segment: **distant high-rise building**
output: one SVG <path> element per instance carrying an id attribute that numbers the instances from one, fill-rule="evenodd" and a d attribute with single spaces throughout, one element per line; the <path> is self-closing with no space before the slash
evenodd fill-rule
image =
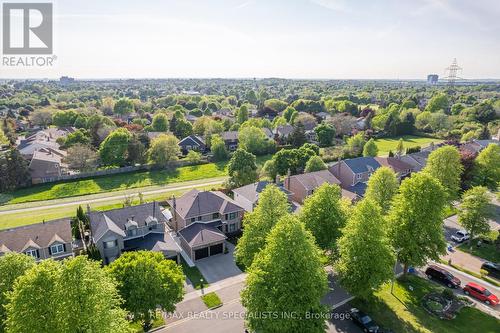
<path id="1" fill-rule="evenodd" d="M 430 84 L 437 84 L 438 82 L 439 76 L 436 74 L 429 74 L 427 77 L 427 83 Z"/>
<path id="2" fill-rule="evenodd" d="M 65 85 L 69 84 L 74 83 L 75 79 L 71 77 L 66 76 L 62 76 L 60 79 L 60 84 Z"/>

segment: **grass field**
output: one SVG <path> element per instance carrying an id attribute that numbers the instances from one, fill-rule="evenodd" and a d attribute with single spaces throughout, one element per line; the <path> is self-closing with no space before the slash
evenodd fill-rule
<path id="1" fill-rule="evenodd" d="M 79 204 L 75 204 L 73 205 L 22 212 L 23 213 L 16 212 L 0 215 L 0 229 L 6 229 L 24 225 L 32 224 L 55 219 L 75 216 Z M 124 207 L 123 205 L 125 198 L 124 196 L 123 199 L 95 203 L 91 204 L 91 209 L 100 211 Z M 181 190 L 162 193 L 144 197 L 145 202 L 157 201 L 163 201 L 167 198 L 173 195 L 179 196 L 190 189 L 184 189 L 186 190 Z M 200 190 L 209 190 L 213 186 L 195 187 Z M 134 205 L 139 203 L 138 197 L 136 195 L 132 197 Z"/>
<path id="2" fill-rule="evenodd" d="M 212 292 L 201 296 L 201 298 L 207 307 L 208 309 L 212 309 L 221 305 L 222 305 L 222 302 L 219 297 L 215 292 Z"/>
<path id="3" fill-rule="evenodd" d="M 100 193 L 135 188 L 189 181 L 219 177 L 227 175 L 227 161 L 224 162 L 212 163 L 194 166 L 190 166 L 180 167 L 174 170 L 167 170 L 145 171 L 112 175 L 79 180 L 44 184 L 31 187 L 0 195 L 0 204 L 12 204 L 55 199 L 76 196 Z M 261 165 L 272 156 L 269 155 L 257 157 L 258 164 Z"/>
<path id="4" fill-rule="evenodd" d="M 429 314 L 421 305 L 421 301 L 423 296 L 431 291 L 442 290 L 442 288 L 424 279 L 410 275 L 406 281 L 400 280 L 396 281 L 394 288 L 394 296 L 390 291 L 390 284 L 385 285 L 380 291 L 376 292 L 375 296 L 368 300 L 364 300 L 356 299 L 352 301 L 353 305 L 363 310 L 371 316 L 378 324 L 395 332 L 449 333 L 467 333 L 474 332 L 489 333 L 498 332 L 498 327 L 500 327 L 500 320 L 486 314 L 475 308 L 467 307 L 462 309 L 455 319 L 449 320 L 442 320 Z"/>
<path id="5" fill-rule="evenodd" d="M 398 144 L 400 138 L 403 138 L 404 142 L 404 149 L 419 146 L 423 148 L 427 146 L 432 142 L 436 144 L 443 141 L 438 139 L 432 138 L 407 135 L 404 136 L 400 136 L 391 138 L 386 138 L 376 139 L 375 142 L 379 150 L 378 155 L 383 156 L 388 155 L 390 150 L 394 152 Z"/>

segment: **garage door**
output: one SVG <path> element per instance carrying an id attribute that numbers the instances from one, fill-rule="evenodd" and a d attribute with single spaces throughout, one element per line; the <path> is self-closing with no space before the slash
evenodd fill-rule
<path id="1" fill-rule="evenodd" d="M 195 260 L 197 260 L 208 257 L 208 247 L 196 250 L 195 251 Z"/>
<path id="2" fill-rule="evenodd" d="M 211 246 L 210 247 L 210 255 L 214 255 L 219 254 L 223 252 L 223 243 Z"/>

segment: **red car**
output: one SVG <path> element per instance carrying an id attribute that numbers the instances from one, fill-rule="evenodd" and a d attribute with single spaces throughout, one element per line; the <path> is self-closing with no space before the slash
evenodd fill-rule
<path id="1" fill-rule="evenodd" d="M 481 285 L 471 282 L 470 282 L 466 284 L 466 285 L 463 289 L 464 293 L 484 302 L 486 304 L 496 306 L 499 302 L 499 301 L 498 297 L 493 294 Z"/>

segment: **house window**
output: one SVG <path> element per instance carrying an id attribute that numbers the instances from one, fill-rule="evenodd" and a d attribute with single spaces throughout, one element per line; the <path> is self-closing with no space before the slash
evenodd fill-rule
<path id="1" fill-rule="evenodd" d="M 26 255 L 31 256 L 36 259 L 40 258 L 39 257 L 39 255 L 38 250 L 34 249 L 35 250 L 29 250 L 25 252 Z"/>
<path id="2" fill-rule="evenodd" d="M 134 229 L 129 229 L 128 231 L 128 235 L 133 237 L 134 236 L 138 235 L 137 234 L 137 228 L 132 228 Z"/>
<path id="3" fill-rule="evenodd" d="M 107 241 L 103 243 L 104 248 L 107 249 L 116 247 L 118 245 L 118 241 L 115 239 L 116 240 Z"/>
<path id="4" fill-rule="evenodd" d="M 213 213 L 213 214 L 212 218 L 215 219 L 219 218 L 219 213 Z"/>
<path id="5" fill-rule="evenodd" d="M 238 213 L 234 212 L 229 214 L 229 219 L 232 220 L 236 218 L 237 214 Z"/>
<path id="6" fill-rule="evenodd" d="M 361 179 L 362 177 L 362 175 L 361 174 L 357 174 L 357 179 Z"/>
<path id="7" fill-rule="evenodd" d="M 236 231 L 236 224 L 229 224 L 228 227 L 228 232 L 232 232 Z"/>
<path id="8" fill-rule="evenodd" d="M 197 219 L 199 221 L 203 220 L 202 219 L 202 216 L 198 216 Z"/>
<path id="9" fill-rule="evenodd" d="M 191 218 L 191 223 L 194 223 L 196 219 L 195 218 Z"/>
<path id="10" fill-rule="evenodd" d="M 57 255 L 57 254 L 65 252 L 63 244 L 55 244 L 50 247 L 50 251 L 51 255 Z"/>

